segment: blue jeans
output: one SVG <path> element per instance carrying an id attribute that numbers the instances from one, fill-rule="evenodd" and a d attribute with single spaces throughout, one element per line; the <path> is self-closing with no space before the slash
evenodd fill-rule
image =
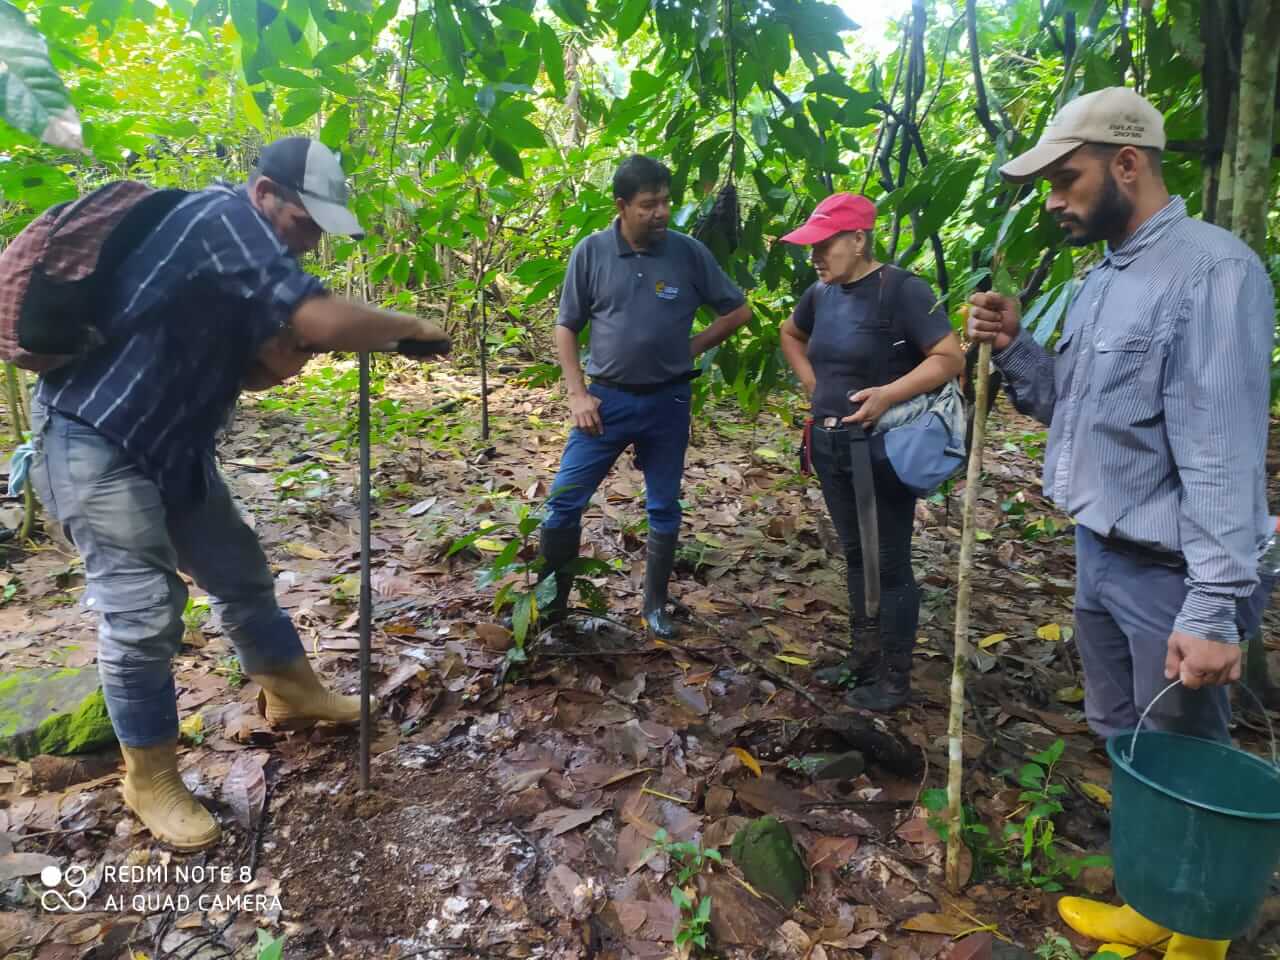
<path id="1" fill-rule="evenodd" d="M 691 386 L 687 383 L 675 384 L 651 394 L 639 395 L 593 383 L 587 390 L 600 400 L 599 414 L 604 426 L 602 435 L 593 436 L 575 427 L 571 432 L 548 503 L 547 527 L 558 528 L 577 526 L 589 500 L 623 451 L 633 443 L 645 479 L 646 503 L 650 532 L 676 533 L 681 523 L 680 490 L 689 435 Z"/>
<path id="2" fill-rule="evenodd" d="M 189 592 L 177 572 L 183 571 L 208 593 L 246 673 L 271 672 L 305 654 L 295 627 L 276 602 L 273 577 L 258 539 L 241 517 L 220 474 L 215 479 L 205 501 L 182 512 L 165 507 L 158 489 L 119 447 L 92 428 L 37 403 L 33 405 L 33 430 L 37 447 L 30 474 L 37 495 L 52 518 L 61 522 L 82 556 L 86 573 L 85 606 L 100 613 L 98 662 L 107 708 L 120 742 L 140 748 L 175 738 L 179 728 L 170 660 L 181 648 L 184 631 L 182 616 Z"/>

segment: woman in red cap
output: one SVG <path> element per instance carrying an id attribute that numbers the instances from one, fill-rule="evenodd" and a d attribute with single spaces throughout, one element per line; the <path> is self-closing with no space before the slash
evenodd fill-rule
<path id="1" fill-rule="evenodd" d="M 911 662 L 919 616 L 919 593 L 910 561 L 915 495 L 899 481 L 884 452 L 883 437 L 871 433 L 875 423 L 889 408 L 936 389 L 960 373 L 963 363 L 961 347 L 941 304 L 925 281 L 875 259 L 873 241 L 876 207 L 865 197 L 841 192 L 823 200 L 803 226 L 781 238 L 787 243 L 812 245 L 812 260 L 820 279 L 805 292 L 782 328 L 781 350 L 812 400 L 813 427 L 808 451 L 848 562 L 851 652 L 847 662 L 817 673 L 820 681 L 855 684 L 847 700 L 854 706 L 884 712 L 900 706 L 909 698 Z M 868 617 L 850 442 L 864 430 L 868 433 L 880 556 L 880 629 Z"/>

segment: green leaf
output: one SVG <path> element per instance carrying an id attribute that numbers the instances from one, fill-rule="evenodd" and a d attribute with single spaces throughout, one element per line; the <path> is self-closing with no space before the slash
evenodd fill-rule
<path id="1" fill-rule="evenodd" d="M 27 21 L 22 12 L 5 0 L 0 0 L 0 95 L 0 114 L 7 123 L 53 146 L 83 151 L 83 140 L 80 121 L 66 89 L 50 61 L 46 41 Z"/>
<path id="2" fill-rule="evenodd" d="M 357 40 L 340 40 L 327 44 L 317 53 L 312 62 L 315 67 L 319 68 L 336 66 L 345 63 L 366 50 L 367 44 Z"/>
<path id="3" fill-rule="evenodd" d="M 374 12 L 371 19 L 371 34 L 376 37 L 391 23 L 399 9 L 400 0 L 385 0 Z"/>
<path id="4" fill-rule="evenodd" d="M 320 79 L 303 73 L 298 70 L 280 66 L 263 67 L 260 71 L 262 78 L 272 84 L 299 89 L 311 89 L 320 87 Z"/>
<path id="5" fill-rule="evenodd" d="M 460 79 L 465 76 L 464 47 L 461 31 L 452 6 L 449 0 L 434 0 L 434 7 L 437 35 L 447 63 L 451 72 Z"/>
<path id="6" fill-rule="evenodd" d="M 712 898 L 709 896 L 704 896 L 700 901 L 694 918 L 699 921 L 705 922 L 709 921 L 712 903 Z"/>
<path id="7" fill-rule="evenodd" d="M 233 24 L 242 43 L 247 50 L 252 50 L 257 46 L 259 37 L 258 4 L 256 0 L 229 0 L 229 8 Z"/>
<path id="8" fill-rule="evenodd" d="M 550 0 L 549 6 L 562 20 L 580 27 L 588 26 L 589 14 L 584 0 Z"/>
<path id="9" fill-rule="evenodd" d="M 533 620 L 536 607 L 534 593 L 526 593 L 519 596 L 514 607 L 512 617 L 512 630 L 513 638 L 517 647 L 523 649 L 530 625 Z"/>
<path id="10" fill-rule="evenodd" d="M 290 98 L 288 106 L 282 113 L 281 122 L 286 127 L 298 126 L 308 120 L 320 110 L 323 105 L 324 96 L 322 92 L 311 90 L 302 90 L 294 93 Z"/>
<path id="11" fill-rule="evenodd" d="M 524 10 L 506 3 L 500 3 L 489 8 L 489 12 L 493 14 L 501 23 L 515 30 L 528 34 L 537 33 L 539 29 L 539 24 L 531 15 Z"/>
<path id="12" fill-rule="evenodd" d="M 499 166 L 515 177 L 523 179 L 525 175 L 523 163 L 517 150 L 504 140 L 500 139 L 492 134 L 485 144 L 486 150 Z"/>
<path id="13" fill-rule="evenodd" d="M 350 131 L 351 123 L 351 111 L 349 105 L 343 104 L 334 111 L 325 123 L 321 130 L 319 139 L 326 146 L 335 151 L 339 150 L 341 146 L 346 141 Z"/>
<path id="14" fill-rule="evenodd" d="M 554 600 L 557 588 L 557 578 L 553 576 L 548 576 L 539 582 L 535 588 L 534 595 L 539 606 L 544 608 L 550 606 Z"/>
<path id="15" fill-rule="evenodd" d="M 500 115 L 492 127 L 496 135 L 514 147 L 521 149 L 540 148 L 546 145 L 545 136 L 534 124 L 525 119 L 508 115 Z"/>
<path id="16" fill-rule="evenodd" d="M 634 35 L 643 23 L 646 15 L 650 8 L 651 0 L 625 0 L 619 13 L 616 25 L 616 35 L 618 43 L 621 44 Z"/>
<path id="17" fill-rule="evenodd" d="M 276 939 L 271 938 L 265 931 L 258 929 L 257 934 L 257 960 L 282 960 L 286 937 L 282 936 Z"/>
<path id="18" fill-rule="evenodd" d="M 566 91 L 565 62 L 563 47 L 554 29 L 550 24 L 542 23 L 539 30 L 539 41 L 543 63 L 548 77 L 554 88 L 558 98 L 563 99 Z"/>

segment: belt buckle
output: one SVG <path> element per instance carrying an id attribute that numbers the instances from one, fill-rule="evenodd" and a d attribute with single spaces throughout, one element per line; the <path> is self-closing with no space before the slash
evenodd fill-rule
<path id="1" fill-rule="evenodd" d="M 842 425 L 839 417 L 831 416 L 823 418 L 820 422 L 820 426 L 826 429 L 832 429 Z"/>

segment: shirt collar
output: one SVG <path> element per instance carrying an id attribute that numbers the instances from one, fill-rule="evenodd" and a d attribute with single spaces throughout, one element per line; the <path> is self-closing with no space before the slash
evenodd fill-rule
<path id="1" fill-rule="evenodd" d="M 1168 229 L 1187 217 L 1185 200 L 1179 196 L 1175 196 L 1159 211 L 1146 221 L 1117 249 L 1108 249 L 1103 262 L 1122 270 L 1129 265 L 1145 250 L 1159 240 Z"/>
<path id="2" fill-rule="evenodd" d="M 620 218 L 616 217 L 613 223 L 613 230 L 618 257 L 623 257 L 643 255 L 644 256 L 654 256 L 663 254 L 666 241 L 665 237 L 655 243 L 651 243 L 649 247 L 643 250 L 638 250 L 632 247 L 625 238 L 621 230 Z"/>

